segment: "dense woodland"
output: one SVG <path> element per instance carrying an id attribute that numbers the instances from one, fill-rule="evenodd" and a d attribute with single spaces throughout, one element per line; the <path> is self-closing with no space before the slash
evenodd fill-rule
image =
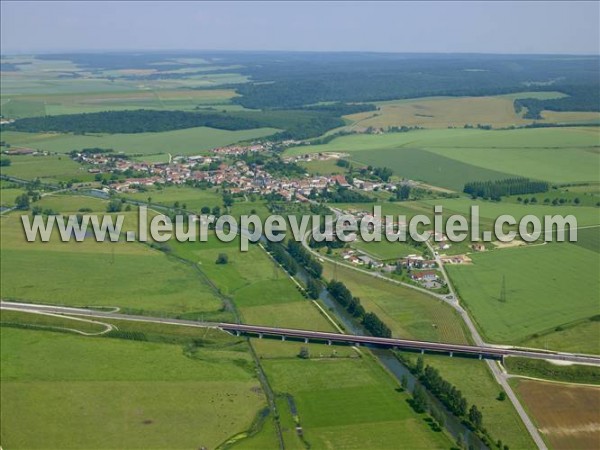
<path id="1" fill-rule="evenodd" d="M 71 114 L 19 119 L 5 128 L 25 132 L 56 132 L 82 134 L 89 133 L 130 133 L 161 132 L 202 126 L 233 131 L 265 127 L 277 128 L 282 130 L 271 137 L 275 139 L 303 139 L 320 135 L 329 130 L 345 124 L 339 115 L 374 109 L 372 105 L 348 105 L 338 103 L 330 105 L 294 110 L 262 111 L 245 111 L 227 112 L 202 110 L 197 112 L 153 110 L 110 111 L 94 113 Z"/>
<path id="2" fill-rule="evenodd" d="M 599 85 L 585 85 L 583 86 L 561 86 L 560 91 L 568 95 L 567 97 L 544 100 L 528 98 L 529 99 L 518 99 L 514 101 L 515 112 L 519 113 L 526 107 L 526 112 L 522 117 L 535 120 L 543 118 L 541 114 L 542 110 L 559 111 L 600 111 L 600 90 Z"/>
<path id="3" fill-rule="evenodd" d="M 476 96 L 528 91 L 559 91 L 570 95 L 572 99 L 526 101 L 522 106 L 548 102 L 552 110 L 567 108 L 580 111 L 599 110 L 597 102 L 600 83 L 600 70 L 599 57 L 594 55 L 577 57 L 552 55 L 415 54 L 350 52 L 336 53 L 293 52 L 186 52 L 67 54 L 38 55 L 41 60 L 70 60 L 92 72 L 123 69 L 154 69 L 159 62 L 163 71 L 189 68 L 185 62 L 178 62 L 174 58 L 200 58 L 219 67 L 210 71 L 210 64 L 203 68 L 203 73 L 240 73 L 248 77 L 252 82 L 229 85 L 241 94 L 234 101 L 248 108 L 257 109 L 287 108 L 292 109 L 324 102 L 366 102 L 440 95 L 460 96 L 465 95 Z M 152 74 L 153 78 L 168 78 L 170 74 Z M 132 77 L 142 80 L 147 74 Z"/>

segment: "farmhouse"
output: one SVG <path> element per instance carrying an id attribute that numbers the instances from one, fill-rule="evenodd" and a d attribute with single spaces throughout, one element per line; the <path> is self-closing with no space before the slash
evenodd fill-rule
<path id="1" fill-rule="evenodd" d="M 416 281 L 433 281 L 437 280 L 438 276 L 436 271 L 421 271 L 419 272 L 414 272 L 411 274 L 411 278 Z"/>

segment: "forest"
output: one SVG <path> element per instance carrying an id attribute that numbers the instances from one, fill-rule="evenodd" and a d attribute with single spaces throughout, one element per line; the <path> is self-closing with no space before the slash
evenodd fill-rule
<path id="1" fill-rule="evenodd" d="M 225 112 L 213 110 L 205 110 L 192 112 L 169 110 L 131 110 L 35 117 L 19 119 L 3 128 L 23 132 L 55 132 L 81 134 L 90 133 L 136 133 L 159 132 L 198 127 L 208 127 L 232 131 L 265 127 L 276 128 L 282 130 L 271 136 L 273 140 L 296 139 L 304 139 L 320 135 L 329 130 L 344 125 L 341 115 L 374 109 L 372 104 L 350 105 L 338 103 L 329 105 L 293 110 L 261 111 L 241 111 Z"/>

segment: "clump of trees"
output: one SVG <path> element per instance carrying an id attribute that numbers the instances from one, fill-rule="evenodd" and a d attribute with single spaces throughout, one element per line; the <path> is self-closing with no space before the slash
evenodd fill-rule
<path id="1" fill-rule="evenodd" d="M 217 258 L 216 260 L 216 264 L 221 265 L 223 265 L 228 264 L 229 258 L 228 260 L 228 255 L 224 253 L 219 253 Z"/>

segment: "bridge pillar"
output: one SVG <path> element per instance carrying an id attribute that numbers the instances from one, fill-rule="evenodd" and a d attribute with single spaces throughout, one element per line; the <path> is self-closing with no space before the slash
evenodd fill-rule
<path id="1" fill-rule="evenodd" d="M 479 360 L 482 360 L 483 357 L 482 354 L 479 354 Z"/>
<path id="2" fill-rule="evenodd" d="M 238 329 L 236 332 L 236 336 L 240 336 L 240 332 Z"/>
<path id="3" fill-rule="evenodd" d="M 307 345 L 309 343 L 309 339 L 307 338 L 305 338 L 304 341 Z"/>
<path id="4" fill-rule="evenodd" d="M 281 338 L 282 341 L 285 341 L 286 339 L 285 335 L 282 335 Z"/>
<path id="5" fill-rule="evenodd" d="M 327 343 L 327 345 L 331 346 L 332 345 L 332 341 L 330 340 L 328 340 Z"/>
<path id="6" fill-rule="evenodd" d="M 453 357 L 453 352 L 450 352 L 449 355 L 451 357 Z"/>
<path id="7" fill-rule="evenodd" d="M 259 339 L 262 339 L 263 338 L 263 334 L 261 333 L 259 333 L 258 337 L 259 335 Z"/>
<path id="8" fill-rule="evenodd" d="M 358 343 L 357 341 L 354 345 L 357 347 L 361 346 L 360 345 L 359 341 Z"/>
<path id="9" fill-rule="evenodd" d="M 421 349 L 421 355 L 424 355 L 425 351 L 424 349 Z"/>

